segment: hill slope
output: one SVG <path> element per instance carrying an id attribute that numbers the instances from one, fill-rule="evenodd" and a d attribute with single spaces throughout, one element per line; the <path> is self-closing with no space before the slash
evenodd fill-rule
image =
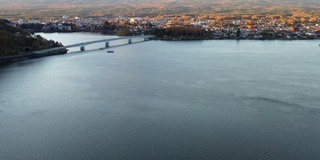
<path id="1" fill-rule="evenodd" d="M 0 18 L 0 57 L 1 55 L 16 54 L 31 51 L 39 50 L 54 47 L 60 46 L 61 45 L 56 42 L 52 41 L 49 41 L 45 39 L 40 36 L 34 36 L 27 32 L 9 25 L 7 24 L 10 23 L 6 20 L 1 20 Z"/>

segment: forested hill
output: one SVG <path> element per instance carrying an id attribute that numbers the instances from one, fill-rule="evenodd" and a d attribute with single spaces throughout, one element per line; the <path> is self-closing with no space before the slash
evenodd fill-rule
<path id="1" fill-rule="evenodd" d="M 33 35 L 28 32 L 22 30 L 15 27 L 9 25 L 10 21 L 0 19 L 0 56 L 4 55 L 23 54 L 23 53 L 37 50 L 46 49 L 48 48 L 60 46 L 60 44 L 51 40 L 49 41 L 45 39 L 38 35 Z"/>
<path id="2" fill-rule="evenodd" d="M 104 16 L 124 14 L 135 16 L 140 16 L 168 14 L 208 14 L 210 13 L 221 14 L 289 14 L 299 11 L 300 12 L 307 12 L 313 14 L 320 14 L 320 0 L 161 0 L 163 1 L 155 0 L 89 0 L 13 0 L 0 0 L 0 17 L 23 17 L 28 16 L 32 17 L 69 15 L 92 16 Z"/>

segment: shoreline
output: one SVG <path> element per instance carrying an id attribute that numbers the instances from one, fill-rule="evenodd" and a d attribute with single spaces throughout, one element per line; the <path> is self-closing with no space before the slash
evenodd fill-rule
<path id="1" fill-rule="evenodd" d="M 320 38 L 310 39 L 238 39 L 228 38 L 230 39 L 224 38 L 214 38 L 208 39 L 210 38 L 204 39 L 187 39 L 171 38 L 155 38 L 155 40 L 168 41 L 200 41 L 205 40 L 220 41 L 227 40 L 244 41 L 307 41 L 320 40 Z"/>
<path id="2" fill-rule="evenodd" d="M 7 54 L 0 55 L 0 63 L 9 63 L 13 62 L 26 60 L 31 59 L 38 58 L 55 55 L 67 54 L 68 50 L 68 49 L 65 48 L 64 50 L 51 52 L 46 50 L 35 51 L 16 54 L 11 55 Z M 305 41 L 320 40 L 320 38 L 298 39 L 276 39 L 278 38 L 270 39 L 260 39 L 236 38 L 207 38 L 209 37 L 203 38 L 198 38 L 192 37 L 194 38 L 178 37 L 180 38 L 172 37 L 167 37 L 165 38 L 154 38 L 151 40 L 170 41 L 206 41 L 210 40 L 215 41 L 228 40 L 243 41 L 241 40 L 250 41 Z M 92 32 L 82 32 L 85 33 L 94 33 Z M 52 32 L 55 33 L 61 33 L 59 32 Z M 109 36 L 115 36 L 113 35 L 106 35 Z M 67 32 L 70 33 L 74 33 L 72 32 Z"/>
<path id="3" fill-rule="evenodd" d="M 162 37 L 157 37 L 153 38 L 157 40 L 172 41 L 189 41 L 208 40 L 320 40 L 320 34 L 318 38 L 318 36 L 306 36 L 306 35 L 298 37 L 293 35 L 287 35 L 290 37 L 285 36 L 279 37 L 242 37 L 244 36 L 237 37 L 233 36 L 227 37 L 220 36 L 202 37 L 188 37 L 180 36 L 174 37 L 165 35 Z M 102 33 L 98 31 L 97 32 L 87 31 L 66 31 L 52 32 L 44 31 L 40 31 L 38 32 L 34 32 L 35 34 L 38 33 L 49 33 L 47 34 L 54 33 L 87 33 L 98 34 L 108 36 L 116 36 L 123 37 L 116 34 L 108 34 Z M 129 34 L 131 35 L 127 35 L 127 36 L 138 35 L 136 34 Z M 167 36 L 168 37 L 164 37 L 165 36 Z M 147 35 L 149 34 L 144 34 Z"/>
<path id="4" fill-rule="evenodd" d="M 237 37 L 233 38 L 213 37 L 180 37 L 164 37 L 160 38 L 154 38 L 158 40 L 171 41 L 190 41 L 207 40 L 253 40 L 260 41 L 275 40 L 288 41 L 305 40 L 320 40 L 320 37 L 310 38 L 235 38 Z"/>
<path id="5" fill-rule="evenodd" d="M 14 55 L 3 55 L 5 56 L 0 55 L 0 63 L 8 63 L 12 62 L 21 61 L 29 59 L 39 58 L 48 56 L 57 55 L 66 54 L 68 50 L 66 48 L 63 50 L 54 51 L 50 51 L 44 50 L 36 51 L 25 53 Z"/>

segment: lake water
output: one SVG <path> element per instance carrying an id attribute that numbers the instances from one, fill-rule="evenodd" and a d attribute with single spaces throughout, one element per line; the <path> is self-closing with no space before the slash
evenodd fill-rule
<path id="1" fill-rule="evenodd" d="M 86 52 L 80 52 L 78 48 L 71 49 L 68 54 L 29 60 L 0 65 L 0 159 L 34 159 L 38 160 L 51 159 L 200 159 L 320 159 L 320 53 L 319 40 L 311 41 L 259 41 L 213 40 L 209 41 L 151 41 L 111 48 L 115 53 L 109 53 L 105 50 L 98 50 L 104 43 L 88 46 Z M 64 45 L 107 38 L 104 36 L 84 33 L 64 34 L 40 34 L 47 38 L 63 42 Z M 113 45 L 121 42 L 110 42 Z"/>

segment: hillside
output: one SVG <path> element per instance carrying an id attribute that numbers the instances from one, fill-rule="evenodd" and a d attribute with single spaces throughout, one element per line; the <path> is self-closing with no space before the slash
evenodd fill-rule
<path id="1" fill-rule="evenodd" d="M 112 0 L 58 0 L 54 1 L 48 0 L 0 0 L 0 17 L 35 17 L 56 16 L 60 16 L 65 14 L 70 15 L 93 16 L 107 16 L 124 14 L 134 16 L 139 16 L 169 14 L 249 14 L 291 14 L 296 11 L 307 12 L 313 14 L 320 14 L 320 0 L 237 0 L 165 0 L 161 1 L 151 0 L 126 0 L 122 1 Z"/>
<path id="2" fill-rule="evenodd" d="M 53 47 L 62 46 L 58 43 L 53 41 L 49 41 L 45 39 L 38 35 L 37 36 L 33 35 L 28 32 L 22 30 L 8 25 L 9 21 L 0 19 L 0 56 L 3 55 L 8 55 L 21 54 L 27 52 L 38 50 L 45 49 Z"/>

